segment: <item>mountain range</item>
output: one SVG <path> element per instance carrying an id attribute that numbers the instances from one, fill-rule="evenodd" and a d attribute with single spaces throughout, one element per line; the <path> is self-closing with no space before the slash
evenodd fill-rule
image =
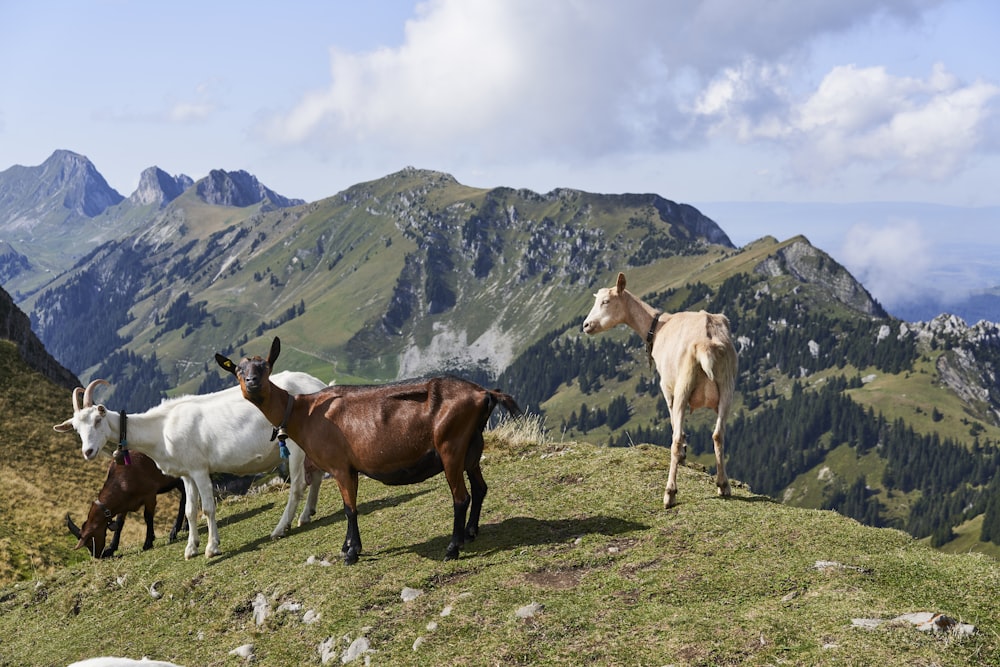
<path id="1" fill-rule="evenodd" d="M 972 325 L 951 314 L 916 323 L 892 317 L 842 265 L 802 236 L 764 237 L 737 248 L 719 225 L 695 208 L 654 194 L 597 194 L 562 188 L 550 192 L 465 186 L 448 174 L 410 167 L 311 203 L 282 197 L 245 172 L 214 171 L 197 181 L 150 167 L 127 199 L 112 189 L 84 156 L 58 150 L 41 167 L 14 167 L 0 173 L 0 277 L 49 353 L 81 378 L 105 377 L 115 385 L 108 406 L 142 411 L 169 394 L 211 391 L 232 384 L 214 367 L 213 354 L 264 354 L 274 334 L 282 336 L 282 365 L 342 383 L 380 381 L 447 370 L 502 387 L 564 436 L 617 445 L 670 442 L 665 406 L 636 334 L 621 329 L 590 340 L 578 330 L 595 292 L 624 270 L 631 289 L 664 311 L 700 308 L 728 314 L 740 349 L 739 397 L 730 440 L 731 474 L 759 491 L 794 504 L 835 509 L 870 524 L 899 527 L 944 547 L 976 532 L 970 547 L 989 551 L 992 522 L 1000 523 L 993 472 L 1000 466 L 1000 332 L 989 320 Z M 689 425 L 692 461 L 709 464 L 704 415 L 696 412 Z"/>

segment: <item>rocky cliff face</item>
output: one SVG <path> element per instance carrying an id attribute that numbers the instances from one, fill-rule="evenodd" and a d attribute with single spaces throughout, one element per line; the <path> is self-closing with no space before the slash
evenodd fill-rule
<path id="1" fill-rule="evenodd" d="M 183 174 L 173 177 L 158 167 L 154 166 L 142 171 L 138 188 L 129 196 L 129 201 L 137 205 L 157 204 L 161 208 L 177 197 L 194 184 L 193 179 Z"/>
<path id="2" fill-rule="evenodd" d="M 802 282 L 818 284 L 830 290 L 838 301 L 859 312 L 876 317 L 887 317 L 884 309 L 875 301 L 867 290 L 843 267 L 828 255 L 810 244 L 804 237 L 798 237 L 755 267 L 755 272 L 771 277 L 789 275 Z"/>
<path id="3" fill-rule="evenodd" d="M 42 224 L 38 232 L 43 233 L 50 231 L 44 224 L 50 221 L 61 224 L 66 218 L 95 217 L 125 198 L 111 187 L 86 157 L 66 150 L 57 150 L 41 165 L 34 167 L 14 166 L 0 173 L 0 230 L 19 234 L 30 233 Z"/>
<path id="4" fill-rule="evenodd" d="M 948 314 L 943 314 L 929 321 L 905 325 L 925 347 L 945 350 L 938 358 L 935 366 L 941 381 L 966 403 L 974 414 L 995 424 L 1000 424 L 1000 324 L 985 321 L 969 326 L 962 318 Z"/>
<path id="5" fill-rule="evenodd" d="M 0 339 L 8 339 L 16 344 L 21 355 L 27 364 L 60 386 L 70 389 L 80 386 L 80 379 L 50 356 L 41 342 L 31 330 L 29 318 L 15 305 L 13 300 L 7 292 L 0 287 Z"/>
<path id="6" fill-rule="evenodd" d="M 207 177 L 197 183 L 197 195 L 207 203 L 220 206 L 245 207 L 268 201 L 275 208 L 284 208 L 304 204 L 305 200 L 288 198 L 278 194 L 265 186 L 254 176 L 243 170 L 228 172 L 221 170 L 212 170 Z"/>

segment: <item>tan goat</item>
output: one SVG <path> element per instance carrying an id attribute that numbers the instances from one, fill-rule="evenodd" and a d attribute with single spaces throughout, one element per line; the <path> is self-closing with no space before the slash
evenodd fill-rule
<path id="1" fill-rule="evenodd" d="M 641 335 L 645 336 L 647 351 L 660 376 L 660 385 L 669 410 L 672 430 L 671 463 L 664 498 L 664 507 L 674 506 L 677 490 L 677 467 L 686 457 L 686 446 L 683 422 L 686 411 L 705 407 L 715 410 L 718 416 L 713 433 L 717 470 L 718 495 L 730 496 L 731 489 L 724 465 L 724 440 L 725 422 L 733 401 L 738 360 L 730 335 L 729 322 L 725 315 L 700 312 L 661 313 L 626 290 L 626 280 L 623 273 L 619 273 L 615 287 L 599 289 L 595 296 L 595 304 L 583 323 L 583 331 L 588 334 L 597 334 L 624 323 Z"/>

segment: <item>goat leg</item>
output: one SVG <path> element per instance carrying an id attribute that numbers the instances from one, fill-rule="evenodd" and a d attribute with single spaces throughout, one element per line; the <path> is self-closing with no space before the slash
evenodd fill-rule
<path id="1" fill-rule="evenodd" d="M 351 565 L 357 562 L 361 549 L 361 541 L 357 519 L 357 512 L 345 504 L 345 514 L 347 518 L 347 531 L 342 551 L 345 565 Z"/>
<path id="2" fill-rule="evenodd" d="M 467 541 L 472 541 L 478 536 L 479 530 L 479 524 L 482 506 L 485 497 L 487 493 L 488 487 L 482 475 L 480 468 L 477 466 L 473 469 L 469 470 L 468 474 L 471 488 L 471 507 L 468 521 L 465 528 L 465 537 Z"/>
<path id="3" fill-rule="evenodd" d="M 154 493 L 150 502 L 145 505 L 143 514 L 146 525 L 146 534 L 142 549 L 147 550 L 152 548 L 155 540 L 154 523 L 154 519 L 156 504 L 156 497 Z"/>
<path id="4" fill-rule="evenodd" d="M 464 545 L 465 535 L 465 524 L 466 516 L 471 500 L 471 496 L 466 496 L 466 499 L 462 502 L 454 504 L 454 521 L 452 537 L 446 551 L 445 558 L 446 561 L 458 558 L 460 549 Z"/>
<path id="5" fill-rule="evenodd" d="M 177 488 L 180 490 L 180 498 L 178 510 L 176 518 L 168 539 L 171 544 L 176 540 L 178 532 L 183 529 L 186 523 L 186 516 L 185 512 L 186 500 L 186 491 L 182 481 Z"/>
<path id="6" fill-rule="evenodd" d="M 100 557 L 103 558 L 108 558 L 112 557 L 118 548 L 121 534 L 126 516 L 126 512 L 122 512 L 115 518 L 112 534 L 112 539 L 110 544 L 105 548 Z"/>

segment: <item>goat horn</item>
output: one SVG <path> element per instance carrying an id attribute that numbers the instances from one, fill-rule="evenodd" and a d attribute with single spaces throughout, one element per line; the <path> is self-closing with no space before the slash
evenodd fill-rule
<path id="1" fill-rule="evenodd" d="M 81 537 L 81 530 L 75 525 L 70 516 L 68 512 L 65 516 L 65 522 L 68 529 L 75 538 L 80 539 Z"/>
<path id="2" fill-rule="evenodd" d="M 97 385 L 103 384 L 111 386 L 109 382 L 103 379 L 95 379 L 89 383 L 88 387 L 85 389 L 83 397 L 83 407 L 89 407 L 93 406 L 93 392 Z"/>
<path id="3" fill-rule="evenodd" d="M 80 394 L 84 393 L 84 388 L 78 387 L 73 390 L 72 400 L 74 411 L 74 413 L 81 411 L 80 398 Z"/>

